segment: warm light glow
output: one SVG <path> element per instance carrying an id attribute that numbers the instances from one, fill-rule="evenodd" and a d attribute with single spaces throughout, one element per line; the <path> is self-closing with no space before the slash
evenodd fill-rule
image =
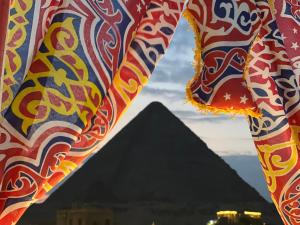
<path id="1" fill-rule="evenodd" d="M 244 214 L 253 218 L 260 218 L 262 214 L 261 212 L 256 212 L 244 211 Z"/>
<path id="2" fill-rule="evenodd" d="M 235 215 L 237 215 L 237 211 L 219 211 L 218 213 L 217 211 L 217 216 L 223 216 L 226 215 L 224 216 L 228 215 L 232 215 L 230 216 Z"/>
<path id="3" fill-rule="evenodd" d="M 211 220 L 206 224 L 209 225 L 215 225 L 217 222 L 217 220 Z"/>

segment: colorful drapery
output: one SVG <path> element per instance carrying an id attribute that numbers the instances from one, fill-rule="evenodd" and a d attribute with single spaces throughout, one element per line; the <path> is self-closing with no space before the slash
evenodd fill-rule
<path id="1" fill-rule="evenodd" d="M 1 5 L 0 12 L 0 29 L 3 33 L 3 35 L 0 35 L 0 73 L 1 77 L 3 73 L 4 60 L 6 44 L 6 39 L 7 37 L 6 32 L 7 34 L 9 12 L 10 6 L 10 2 L 6 1 Z"/>
<path id="2" fill-rule="evenodd" d="M 248 1 L 239 3 L 231 0 L 228 4 L 232 11 L 227 11 L 226 5 L 224 1 L 189 1 L 185 16 L 191 24 L 196 34 L 196 42 L 197 48 L 195 56 L 196 68 L 196 73 L 194 77 L 187 86 L 188 99 L 197 107 L 203 110 L 214 112 L 228 112 L 232 113 L 259 116 L 256 104 L 254 103 L 243 78 L 244 69 L 247 62 L 247 56 L 251 46 L 254 41 L 257 28 L 260 24 L 255 1 Z M 246 15 L 239 15 L 244 12 Z"/>
<path id="3" fill-rule="evenodd" d="M 147 82 L 157 63 L 162 56 L 169 45 L 183 8 L 183 1 L 173 0 L 165 1 L 155 0 L 150 2 L 146 15 L 141 21 L 134 38 L 122 63 L 119 70 L 115 76 L 113 82 L 91 122 L 91 126 L 87 127 L 75 143 L 73 144 L 69 154 L 65 157 L 61 164 L 47 182 L 49 188 L 56 186 L 71 172 L 94 152 L 99 150 L 99 146 L 104 139 L 120 118 L 123 113 L 130 105 L 133 100 Z M 48 190 L 43 190 L 39 194 L 41 198 L 46 195 Z M 161 18 L 159 21 L 155 18 Z"/>
<path id="4" fill-rule="evenodd" d="M 201 44 L 196 51 L 196 59 L 198 63 L 196 67 L 196 76 L 188 86 L 188 96 L 192 103 L 202 108 L 216 112 L 229 112 L 237 113 L 237 107 L 241 108 L 239 112 L 248 114 L 250 127 L 260 160 L 272 198 L 285 224 L 300 224 L 300 190 L 299 130 L 300 120 L 299 64 L 298 60 L 300 51 L 297 46 L 299 40 L 296 33 L 300 30 L 299 21 L 299 1 L 277 0 L 270 2 L 263 0 L 233 1 L 212 1 L 201 0 L 199 1 L 190 1 L 187 7 L 187 16 L 192 25 Z M 259 109 L 256 117 L 249 109 Z M 241 82 L 234 83 L 235 79 L 239 78 Z M 207 40 L 215 38 L 212 44 Z M 242 49 L 246 50 L 244 54 L 240 53 Z M 217 52 L 222 51 L 223 57 Z M 246 42 L 242 39 L 244 34 Z M 231 84 L 229 88 L 224 85 Z M 237 64 L 239 58 L 241 63 Z"/>
<path id="5" fill-rule="evenodd" d="M 1 140 L 0 144 L 1 154 L 0 175 L 1 179 L 0 202 L 0 225 L 10 225 L 15 223 L 29 205 L 44 198 L 66 176 L 75 169 L 96 149 L 98 144 L 117 121 L 124 110 L 146 82 L 159 59 L 164 53 L 173 35 L 182 10 L 184 1 L 177 0 L 109 1 L 77 0 L 71 1 L 31 1 L 16 0 L 11 2 L 8 38 L 4 73 L 1 129 Z"/>
<path id="6" fill-rule="evenodd" d="M 119 119 L 123 112 L 147 82 L 157 63 L 168 47 L 183 9 L 184 0 L 129 0 L 105 1 L 83 0 L 11 0 L 9 15 L 1 17 L 3 25 L 8 21 L 8 33 L 0 35 L 0 55 L 4 51 L 4 71 L 1 75 L 2 95 L 0 129 L 0 225 L 13 225 L 30 204 L 43 199 L 94 152 L 98 150 L 98 146 Z M 187 87 L 188 99 L 201 110 L 249 115 L 250 128 L 253 136 L 272 197 L 285 224 L 300 224 L 299 203 L 300 168 L 299 153 L 299 63 L 299 0 L 277 0 L 268 2 L 264 0 L 189 0 L 185 14 L 196 33 L 196 75 Z M 0 9 L 8 13 L 8 1 L 0 4 Z M 286 23 L 295 29 L 286 29 Z"/>
<path id="7" fill-rule="evenodd" d="M 282 37 L 288 56 L 292 63 L 293 69 L 299 80 L 300 77 L 300 58 L 299 54 L 300 44 L 300 5 L 299 1 L 295 0 L 287 0 L 283 1 L 277 0 L 272 2 L 272 8 L 274 12 L 279 29 L 282 34 Z"/>
<path id="8" fill-rule="evenodd" d="M 3 87 L 2 93 L 1 112 L 3 116 L 9 106 L 12 102 L 24 79 L 32 62 L 33 57 L 36 53 L 41 44 L 46 33 L 56 12 L 67 4 L 69 0 L 45 1 L 47 0 L 37 1 L 30 0 L 28 1 L 21 1 L 15 0 L 11 2 L 9 17 L 8 32 L 6 39 L 6 50 L 4 62 Z M 6 1 L 2 4 L 6 4 L 10 1 Z"/>
<path id="9" fill-rule="evenodd" d="M 261 1 L 257 3 L 260 11 L 264 12 L 262 19 L 262 26 L 259 36 L 259 40 L 252 49 L 250 54 L 251 60 L 249 63 L 249 74 L 246 79 L 253 96 L 263 114 L 261 119 L 250 118 L 250 128 L 267 181 L 268 186 L 275 204 L 285 224 L 300 224 L 300 188 L 300 141 L 299 131 L 300 119 L 299 64 L 297 70 L 297 58 L 300 54 L 300 50 L 295 46 L 299 40 L 296 30 L 300 30 L 299 17 L 299 11 L 300 7 L 299 2 L 286 0 L 277 0 L 273 2 L 276 19 L 271 13 L 267 4 Z M 287 26 L 293 32 L 287 32 Z M 292 11 L 296 9 L 295 13 Z"/>

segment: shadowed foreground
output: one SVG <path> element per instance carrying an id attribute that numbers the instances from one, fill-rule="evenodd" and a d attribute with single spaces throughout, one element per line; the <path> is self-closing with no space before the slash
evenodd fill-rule
<path id="1" fill-rule="evenodd" d="M 214 217 L 216 211 L 230 209 L 259 211 L 263 212 L 264 220 L 278 225 L 282 224 L 273 207 L 260 196 L 257 191 L 240 178 L 223 160 L 209 149 L 204 142 L 200 139 L 164 106 L 159 103 L 152 103 L 145 109 L 95 156 L 75 174 L 43 204 L 32 206 L 17 225 L 54 225 L 56 218 L 56 210 L 65 208 L 78 207 L 100 207 L 113 209 L 114 225 L 148 225 L 155 221 L 157 225 L 193 225 L 204 224 Z"/>

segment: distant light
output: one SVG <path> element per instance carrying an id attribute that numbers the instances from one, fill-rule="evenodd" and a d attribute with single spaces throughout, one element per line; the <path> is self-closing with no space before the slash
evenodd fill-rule
<path id="1" fill-rule="evenodd" d="M 215 225 L 217 222 L 217 220 L 211 220 L 206 224 L 209 225 Z"/>
<path id="2" fill-rule="evenodd" d="M 217 216 L 232 215 L 236 215 L 239 213 L 236 211 L 219 211 L 218 213 L 217 211 Z"/>
<path id="3" fill-rule="evenodd" d="M 262 214 L 261 212 L 256 212 L 244 211 L 244 214 L 253 218 L 260 218 Z"/>

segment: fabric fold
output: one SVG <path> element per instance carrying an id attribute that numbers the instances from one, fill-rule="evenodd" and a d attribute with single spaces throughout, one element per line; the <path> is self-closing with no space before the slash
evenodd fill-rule
<path id="1" fill-rule="evenodd" d="M 110 87 L 90 125 L 85 130 L 73 145 L 70 151 L 54 174 L 49 178 L 47 187 L 38 194 L 45 197 L 51 192 L 52 187 L 57 187 L 63 180 L 67 178 L 69 174 L 75 171 L 93 154 L 101 150 L 99 147 L 115 125 L 120 119 L 124 113 L 130 106 L 132 102 L 149 80 L 156 65 L 164 54 L 170 43 L 173 36 L 183 8 L 184 0 L 152 0 L 146 14 L 141 21 L 134 38 L 131 43 L 128 51 Z M 159 21 L 155 18 L 161 18 Z"/>
<path id="2" fill-rule="evenodd" d="M 89 126 L 109 88 L 120 65 L 136 30 L 149 5 L 149 1 L 130 1 L 127 6 L 122 1 L 116 2 L 107 1 L 96 3 L 92 0 L 87 1 L 75 0 L 62 5 L 62 8 L 54 13 L 47 29 L 29 67 L 26 75 L 22 74 L 22 80 L 10 104 L 3 115 L 1 123 L 1 141 L 0 146 L 2 159 L 0 167 L 1 182 L 0 201 L 0 224 L 9 225 L 15 223 L 29 205 L 39 200 L 38 194 L 40 190 L 47 187 L 47 180 L 56 170 L 70 150 L 71 146 L 79 137 L 85 128 Z M 30 1 L 19 5 L 25 14 L 31 10 Z M 31 25 L 36 23 L 34 15 L 27 23 Z M 27 53 L 29 47 L 21 44 Z M 47 1 L 49 5 L 60 1 Z"/>
<path id="3" fill-rule="evenodd" d="M 148 81 L 156 65 L 169 46 L 185 4 L 186 0 L 147 0 L 115 1 L 73 0 L 37 1 L 11 0 L 0 4 L 0 28 L 8 31 L 0 34 L 0 60 L 1 82 L 0 159 L 0 225 L 14 225 L 30 205 L 44 200 L 94 154 L 134 99 Z M 195 34 L 195 76 L 187 85 L 187 99 L 203 112 L 224 113 L 248 116 L 252 135 L 271 196 L 285 225 L 300 225 L 299 203 L 300 199 L 300 162 L 299 158 L 300 138 L 300 71 L 299 54 L 300 14 L 299 1 L 295 0 L 189 0 L 184 14 Z"/>
<path id="4" fill-rule="evenodd" d="M 3 81 L 4 65 L 4 61 L 6 49 L 7 33 L 9 18 L 10 2 L 8 1 L 2 1 L 0 4 L 0 30 L 2 33 L 2 35 L 0 35 L 0 90 L 4 89 L 3 88 Z M 1 110 L 2 97 L 2 93 L 1 91 L 0 100 L 0 108 Z"/>
<path id="5" fill-rule="evenodd" d="M 8 26 L 4 64 L 3 86 L 2 93 L 2 101 L 1 112 L 3 116 L 19 90 L 32 62 L 34 56 L 39 48 L 55 14 L 62 8 L 68 5 L 71 0 L 64 0 L 50 1 L 44 0 L 38 1 L 30 0 L 26 1 L 20 0 L 13 0 L 10 5 Z"/>
<path id="6" fill-rule="evenodd" d="M 230 112 L 234 114 L 238 100 L 238 95 L 242 94 L 240 103 L 247 103 L 250 98 L 252 103 L 241 108 L 244 114 L 249 116 L 249 124 L 252 135 L 271 196 L 285 225 L 295 225 L 300 223 L 299 205 L 300 197 L 299 187 L 300 183 L 299 137 L 299 113 L 300 101 L 298 64 L 294 61 L 299 55 L 294 42 L 294 49 L 290 49 L 291 42 L 298 40 L 296 36 L 291 34 L 300 28 L 297 24 L 297 13 L 299 9 L 299 2 L 280 0 L 271 1 L 259 0 L 230 1 L 227 5 L 222 1 L 191 1 L 187 4 L 188 19 L 192 24 L 196 33 L 197 41 L 201 40 L 202 52 L 196 49 L 196 75 L 187 88 L 188 96 L 196 107 L 213 112 Z M 240 90 L 240 85 L 234 82 L 234 78 L 225 70 L 234 67 L 237 58 L 229 57 L 231 61 L 224 62 L 225 69 L 220 70 L 222 64 L 231 53 L 230 52 L 244 50 L 243 62 L 240 66 L 239 80 L 243 80 L 244 91 Z M 228 50 L 223 58 L 219 47 Z M 212 95 L 207 98 L 207 93 L 216 93 L 221 91 L 222 95 Z M 296 27 L 293 32 L 287 23 Z M 230 87 L 222 86 L 226 82 L 230 82 Z M 229 102 L 235 96 L 234 106 Z M 248 34 L 246 42 L 242 34 Z M 210 38 L 214 43 L 206 43 Z M 207 58 L 209 54 L 213 54 L 211 58 Z M 231 89 L 236 95 L 229 93 Z M 288 13 L 285 17 L 282 12 Z M 216 80 L 220 78 L 218 82 L 211 82 Z M 223 100 L 223 104 L 218 102 Z M 259 111 L 259 116 L 255 115 Z M 287 18 L 292 21 L 288 22 Z"/>
<path id="7" fill-rule="evenodd" d="M 223 1 L 210 1 L 189 1 L 185 12 L 185 16 L 193 29 L 195 34 L 196 45 L 195 54 L 195 76 L 187 85 L 186 91 L 188 101 L 202 111 L 216 113 L 225 113 L 247 115 L 259 117 L 260 113 L 255 104 L 243 78 L 248 60 L 248 56 L 251 46 L 255 39 L 260 23 L 256 8 L 255 1 L 244 1 L 240 3 L 234 1 L 230 1 L 228 9 Z M 230 7 L 233 12 L 228 12 Z"/>

